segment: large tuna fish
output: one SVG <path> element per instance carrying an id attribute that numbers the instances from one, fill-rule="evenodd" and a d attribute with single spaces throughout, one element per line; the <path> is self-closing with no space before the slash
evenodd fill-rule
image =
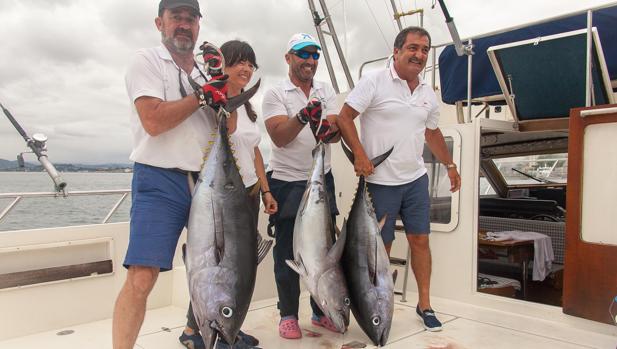
<path id="1" fill-rule="evenodd" d="M 229 141 L 226 119 L 223 115 L 219 121 L 218 136 L 212 147 L 195 187 L 189 216 L 186 257 L 186 265 L 190 296 L 196 320 L 207 348 L 213 348 L 217 335 L 221 336 L 229 343 L 233 344 L 247 313 L 255 285 L 257 266 L 273 242 L 262 240 L 257 232 L 253 210 L 249 205 L 248 195 L 234 159 Z M 232 110 L 243 103 L 241 99 L 230 99 L 226 109 Z M 241 95 L 245 101 L 255 92 L 259 84 Z"/>
<path id="2" fill-rule="evenodd" d="M 346 232 L 346 240 L 344 252 L 341 260 L 350 294 L 352 312 L 359 325 L 376 346 L 383 346 L 387 343 L 393 315 L 394 287 L 392 277 L 389 271 L 389 259 L 380 232 L 383 224 L 378 223 L 372 201 L 367 190 L 365 178 L 361 176 L 349 216 L 343 228 Z M 388 152 L 372 160 L 374 166 L 376 167 L 391 154 L 392 148 Z M 345 152 L 353 164 L 353 154 L 343 145 Z"/>
<path id="3" fill-rule="evenodd" d="M 349 323 L 349 309 L 350 301 L 345 281 L 340 264 L 340 260 L 345 242 L 345 236 L 343 232 L 334 244 L 333 238 L 335 230 L 335 224 L 332 219 L 328 197 L 325 187 L 324 160 L 325 154 L 325 145 L 320 141 L 313 151 L 313 167 L 295 220 L 293 245 L 294 255 L 294 261 L 286 260 L 287 264 L 298 273 L 313 298 L 326 316 L 330 318 L 339 332 L 344 333 Z"/>

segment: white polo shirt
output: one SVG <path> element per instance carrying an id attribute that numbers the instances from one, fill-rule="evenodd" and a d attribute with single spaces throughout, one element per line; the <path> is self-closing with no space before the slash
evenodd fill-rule
<path id="1" fill-rule="evenodd" d="M 295 117 L 299 110 L 306 106 L 310 98 L 317 97 L 322 101 L 322 119 L 328 115 L 337 114 L 336 105 L 336 95 L 333 89 L 327 84 L 313 80 L 313 85 L 308 99 L 302 90 L 296 86 L 287 78 L 265 93 L 262 104 L 262 113 L 265 120 L 277 115 L 286 115 L 290 118 Z M 292 142 L 282 147 L 278 147 L 271 141 L 272 149 L 269 164 L 269 170 L 273 170 L 272 177 L 284 181 L 299 181 L 308 179 L 312 165 L 312 151 L 316 144 L 315 138 L 307 124 Z M 326 173 L 330 171 L 330 146 L 326 144 L 325 169 Z"/>
<path id="2" fill-rule="evenodd" d="M 365 74 L 347 97 L 346 103 L 360 113 L 361 141 L 365 151 L 371 159 L 394 147 L 392 154 L 380 165 L 376 168 L 374 174 L 367 178 L 368 182 L 385 185 L 399 185 L 411 182 L 427 173 L 422 156 L 425 138 L 424 133 L 426 128 L 437 129 L 439 116 L 438 107 L 438 100 L 432 88 L 420 77 L 420 84 L 411 92 L 406 81 L 401 79 L 395 71 L 393 62 L 390 62 L 389 67 Z"/>
<path id="3" fill-rule="evenodd" d="M 230 135 L 230 140 L 232 144 L 232 149 L 234 149 L 238 167 L 246 188 L 255 184 L 258 180 L 254 164 L 255 158 L 255 147 L 258 147 L 261 140 L 261 134 L 257 123 L 250 120 L 247 113 L 246 108 L 243 106 L 237 109 L 237 127 L 233 134 Z"/>
<path id="4" fill-rule="evenodd" d="M 130 123 L 133 136 L 133 149 L 129 159 L 140 163 L 163 168 L 177 168 L 189 171 L 200 171 L 203 162 L 204 150 L 208 146 L 208 141 L 213 140 L 216 132 L 216 123 L 214 111 L 209 108 L 196 110 L 193 114 L 177 126 L 157 136 L 151 136 L 143 128 L 134 104 L 136 99 L 143 96 L 155 97 L 165 101 L 172 101 L 181 99 L 179 73 L 185 90 L 188 95 L 194 92 L 188 81 L 187 74 L 176 65 L 166 47 L 160 46 L 155 48 L 142 49 L 137 51 L 128 68 L 125 78 L 126 87 L 132 108 Z M 201 85 L 205 82 L 199 71 L 195 67 L 190 76 Z"/>

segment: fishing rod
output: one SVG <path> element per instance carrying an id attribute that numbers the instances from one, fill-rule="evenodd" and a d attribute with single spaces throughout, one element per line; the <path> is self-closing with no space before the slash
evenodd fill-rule
<path id="1" fill-rule="evenodd" d="M 454 23 L 454 19 L 450 15 L 446 6 L 444 0 L 438 0 L 440 6 L 445 17 L 447 26 L 451 36 L 458 56 L 462 56 L 465 55 L 469 56 L 474 54 L 472 44 L 464 45 L 461 40 L 455 24 Z"/>
<path id="2" fill-rule="evenodd" d="M 9 120 L 18 132 L 25 140 L 26 144 L 37 157 L 39 161 L 51 178 L 54 183 L 55 191 L 64 195 L 66 195 L 65 189 L 67 184 L 60 176 L 54 166 L 49 160 L 46 153 L 47 150 L 46 145 L 47 137 L 41 133 L 35 133 L 30 137 L 7 109 L 0 103 L 0 106 Z M 23 166 L 23 158 L 22 154 L 18 154 L 18 160 L 20 167 Z"/>

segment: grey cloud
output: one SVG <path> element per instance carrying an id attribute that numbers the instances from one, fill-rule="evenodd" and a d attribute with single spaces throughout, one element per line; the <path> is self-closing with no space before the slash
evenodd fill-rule
<path id="1" fill-rule="evenodd" d="M 74 0 L 0 0 L 0 102 L 9 108 L 29 133 L 46 132 L 49 137 L 50 159 L 63 162 L 126 162 L 131 149 L 131 138 L 129 126 L 130 108 L 124 85 L 124 74 L 129 58 L 137 48 L 159 45 L 161 38 L 154 25 L 158 0 L 114 0 L 96 1 Z M 200 0 L 204 12 L 199 40 L 207 40 L 219 44 L 231 39 L 240 39 L 249 42 L 256 51 L 260 68 L 255 77 L 263 77 L 261 92 L 252 101 L 260 111 L 262 92 L 286 77 L 287 67 L 283 57 L 289 37 L 296 32 L 307 32 L 314 35 L 315 31 L 306 1 L 256 0 Z M 355 81 L 362 62 L 390 54 L 393 40 L 398 30 L 393 24 L 390 11 L 383 10 L 388 1 L 368 1 L 386 38 L 385 43 L 364 0 L 327 0 L 334 23 L 344 48 Z M 469 1 L 446 1 L 463 37 L 486 32 L 496 27 L 506 27 L 609 1 L 601 0 L 573 1 L 546 1 L 520 0 L 516 2 L 468 0 Z M 431 11 L 432 0 L 402 0 L 403 10 L 412 9 L 414 3 L 425 9 L 424 22 L 431 32 L 434 44 L 450 41 L 439 6 Z M 26 147 L 4 116 L 0 115 L 0 158 L 12 159 Z M 347 88 L 333 45 L 329 44 L 341 91 Z M 325 61 L 321 60 L 316 79 L 329 82 Z M 266 158 L 269 151 L 269 138 L 264 134 L 261 146 Z M 403 18 L 405 25 L 417 24 L 417 17 Z M 342 9 L 343 1 L 346 6 L 347 28 Z M 372 69 L 383 65 L 382 61 L 367 68 Z M 558 2 L 559 13 L 554 8 Z"/>

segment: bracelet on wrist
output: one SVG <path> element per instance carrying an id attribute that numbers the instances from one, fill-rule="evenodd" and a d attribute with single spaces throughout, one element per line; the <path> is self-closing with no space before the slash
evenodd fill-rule
<path id="1" fill-rule="evenodd" d="M 272 192 L 268 190 L 266 191 L 262 191 L 261 194 L 263 196 L 268 193 L 270 193 Z"/>
<path id="2" fill-rule="evenodd" d="M 453 163 L 447 163 L 449 164 L 445 164 L 446 169 L 456 169 L 457 167 L 457 165 Z"/>
<path id="3" fill-rule="evenodd" d="M 194 93 L 197 98 L 200 108 L 205 108 L 207 105 L 205 95 L 202 89 L 196 89 Z"/>

